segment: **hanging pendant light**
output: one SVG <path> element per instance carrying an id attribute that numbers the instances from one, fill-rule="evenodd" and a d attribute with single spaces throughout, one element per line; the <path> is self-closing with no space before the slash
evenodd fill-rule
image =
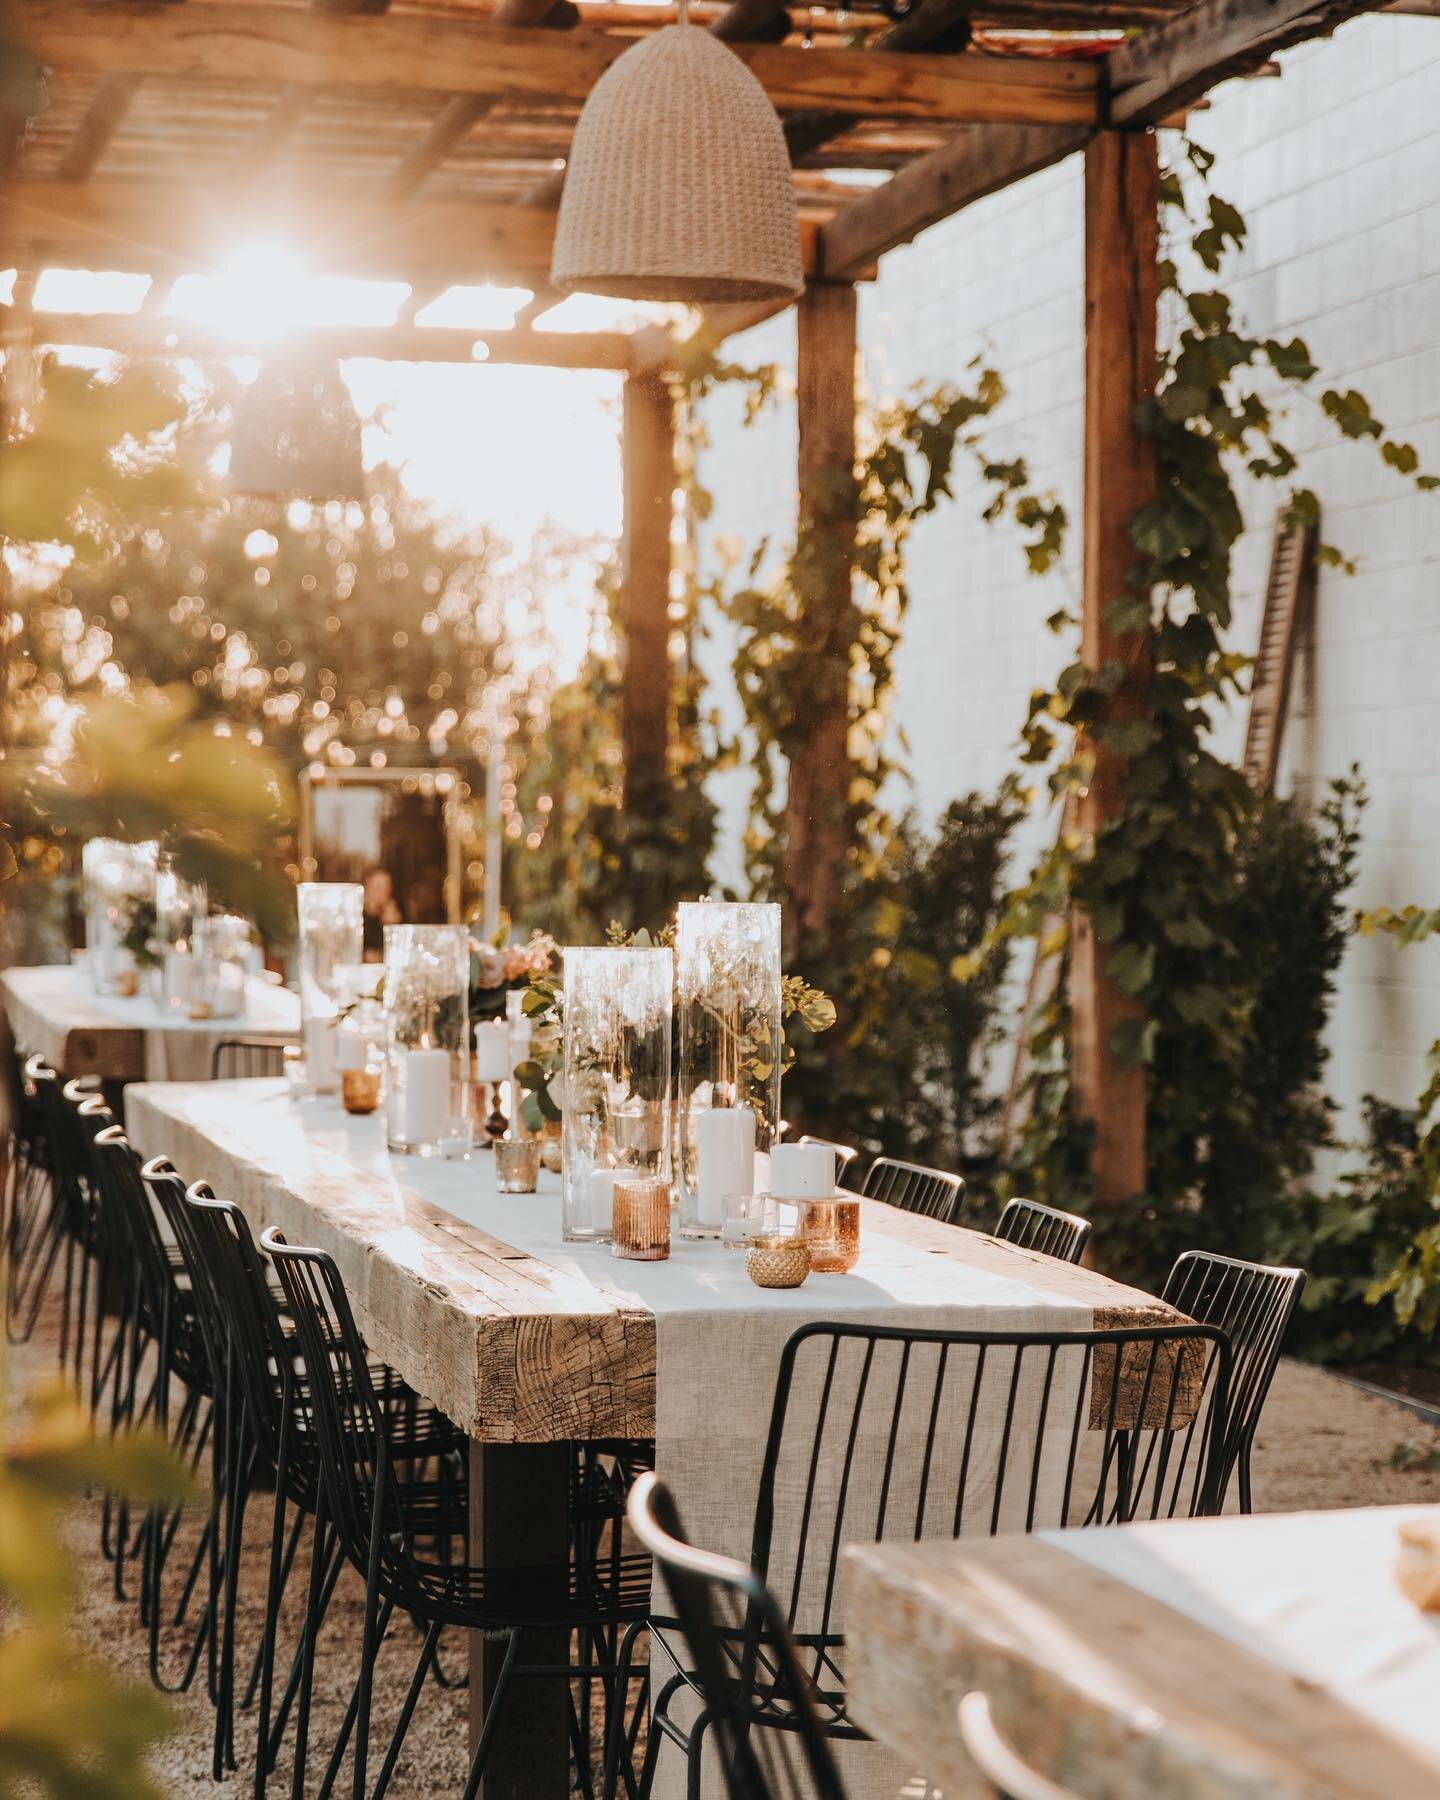
<path id="1" fill-rule="evenodd" d="M 680 21 L 638 42 L 606 69 L 586 100 L 574 133 L 555 233 L 551 280 L 556 287 L 634 299 L 699 304 L 797 296 L 804 288 L 796 197 L 783 129 L 767 94 L 743 61 L 711 34 L 688 23 L 688 0 L 681 0 Z"/>
<path id="2" fill-rule="evenodd" d="M 270 359 L 235 403 L 228 487 L 236 494 L 269 499 L 362 499 L 365 493 L 359 421 L 336 360 L 292 355 Z"/>

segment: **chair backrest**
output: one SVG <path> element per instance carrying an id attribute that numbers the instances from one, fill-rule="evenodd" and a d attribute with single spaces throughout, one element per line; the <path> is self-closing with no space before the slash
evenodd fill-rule
<path id="1" fill-rule="evenodd" d="M 782 1354 L 758 1496 L 751 1562 L 779 1598 L 796 1641 L 814 1651 L 813 1677 L 823 1694 L 844 1681 L 832 1649 L 839 1642 L 835 1606 L 840 1550 L 846 1542 L 1022 1531 L 1212 1513 L 1220 1506 L 1230 1350 L 1223 1332 L 1199 1325 L 1049 1333 L 968 1332 L 817 1323 L 796 1330 Z"/>
<path id="2" fill-rule="evenodd" d="M 371 1552 L 373 1526 L 380 1542 L 382 1574 L 396 1558 L 403 1562 L 409 1538 L 387 1445 L 384 1418 L 342 1279 L 332 1257 L 319 1249 L 289 1244 L 281 1231 L 272 1226 L 262 1234 L 260 1244 L 277 1269 L 305 1367 L 311 1421 L 318 1440 L 329 1515 L 349 1556 L 365 1568 Z"/>
<path id="3" fill-rule="evenodd" d="M 1009 1201 L 1002 1211 L 993 1236 L 1064 1262 L 1079 1263 L 1091 1233 L 1091 1222 L 1080 1215 L 1064 1211 L 1029 1199 L 1016 1198 Z"/>
<path id="4" fill-rule="evenodd" d="M 140 1169 L 141 1179 L 173 1238 L 190 1285 L 195 1316 L 218 1392 L 228 1380 L 233 1320 L 200 1245 L 186 1204 L 184 1182 L 167 1157 L 150 1158 Z"/>
<path id="5" fill-rule="evenodd" d="M 844 1172 L 856 1158 L 859 1152 L 853 1147 L 843 1144 L 837 1141 L 809 1134 L 803 1134 L 795 1141 L 803 1145 L 818 1145 L 832 1150 L 835 1154 L 837 1171 Z"/>
<path id="6" fill-rule="evenodd" d="M 215 1368 L 208 1355 L 208 1344 L 194 1345 L 185 1322 L 190 1316 L 186 1291 L 181 1282 L 181 1270 L 172 1261 L 136 1155 L 121 1126 L 113 1125 L 100 1132 L 94 1140 L 95 1164 L 103 1204 L 125 1223 L 138 1280 L 141 1311 L 147 1327 L 158 1339 L 163 1333 L 173 1368 L 188 1383 L 210 1388 Z M 195 1358 L 204 1355 L 204 1367 Z"/>
<path id="7" fill-rule="evenodd" d="M 236 1037 L 221 1040 L 214 1046 L 211 1059 L 211 1080 L 257 1078 L 284 1074 L 284 1049 L 282 1045 L 268 1039 Z"/>
<path id="8" fill-rule="evenodd" d="M 1271 1266 L 1192 1250 L 1179 1256 L 1167 1278 L 1161 1298 L 1191 1319 L 1224 1331 L 1230 1343 L 1233 1357 L 1226 1473 L 1256 1429 L 1288 1327 L 1306 1282 L 1306 1272 L 1296 1267 Z"/>
<path id="9" fill-rule="evenodd" d="M 804 1790 L 786 1752 L 798 1737 L 814 1800 L 844 1800 L 844 1789 L 811 1697 L 811 1689 L 776 1601 L 761 1578 L 742 1562 L 697 1549 L 686 1543 L 672 1495 L 653 1472 L 640 1474 L 627 1501 L 627 1519 L 638 1540 L 658 1563 L 688 1645 L 712 1726 L 728 1795 L 734 1800 L 797 1800 Z M 778 1702 L 783 1704 L 789 1731 L 751 1730 Z"/>
<path id="10" fill-rule="evenodd" d="M 870 1165 L 861 1188 L 863 1194 L 909 1212 L 954 1224 L 959 1223 L 964 1194 L 964 1183 L 961 1177 L 944 1171 L 887 1157 L 879 1157 Z"/>
<path id="11" fill-rule="evenodd" d="M 64 1084 L 56 1070 L 34 1060 L 26 1068 L 31 1072 L 44 1129 L 51 1153 L 56 1200 L 68 1231 L 78 1239 L 85 1238 L 89 1226 L 91 1169 L 86 1138 L 78 1120 L 78 1103 L 67 1103 L 63 1092 Z M 87 1096 L 95 1090 L 86 1088 Z"/>
<path id="12" fill-rule="evenodd" d="M 247 1412 L 251 1430 L 263 1457 L 289 1478 L 297 1473 L 296 1459 L 313 1440 L 306 1431 L 289 1434 L 281 1458 L 282 1408 L 288 1403 L 292 1355 L 249 1223 L 235 1203 L 216 1198 L 207 1183 L 197 1181 L 184 1191 L 183 1205 L 197 1254 L 227 1322 L 232 1372 Z M 145 1177 L 163 1179 L 169 1167 L 160 1159 L 145 1166 Z M 313 1477 L 312 1457 L 304 1473 Z"/>

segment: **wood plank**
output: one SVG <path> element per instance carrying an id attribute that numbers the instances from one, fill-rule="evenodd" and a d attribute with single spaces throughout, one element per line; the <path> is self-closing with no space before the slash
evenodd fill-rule
<path id="1" fill-rule="evenodd" d="M 96 167 L 127 112 L 140 83 L 139 75 L 107 75 L 102 79 L 87 111 L 59 162 L 56 172 L 59 179 L 77 181 L 86 179 Z"/>
<path id="2" fill-rule="evenodd" d="M 1084 535 L 1081 658 L 1092 670 L 1111 660 L 1126 666 L 1132 686 L 1143 681 L 1149 666 L 1149 633 L 1117 633 L 1107 621 L 1111 604 L 1124 596 L 1137 555 L 1129 532 L 1133 514 L 1155 491 L 1154 453 L 1133 425 L 1136 404 L 1154 391 L 1157 374 L 1158 157 L 1155 136 L 1107 131 L 1097 135 L 1086 149 Z M 1107 978 L 1107 948 L 1099 943 L 1087 913 L 1077 908 L 1072 915 L 1070 988 L 1072 1091 L 1078 1117 L 1094 1124 L 1091 1164 L 1097 1203 L 1118 1206 L 1145 1189 L 1146 1068 L 1122 1066 L 1110 1041 L 1117 1026 L 1144 1017 L 1138 1005 Z M 1125 806 L 1126 759 L 1111 748 L 1093 742 L 1094 772 L 1079 801 L 1079 826 L 1094 835 Z M 1139 716 L 1139 698 L 1122 690 L 1112 705 L 1116 719 Z"/>
<path id="3" fill-rule="evenodd" d="M 458 22 L 416 14 L 380 18 L 340 17 L 226 0 L 195 7 L 137 3 L 121 9 L 85 0 L 14 0 L 14 27 L 32 52 L 47 64 L 99 73 L 207 77 L 280 86 L 481 94 L 545 102 L 584 101 L 600 76 L 629 46 L 629 40 L 592 29 L 546 34 L 492 23 Z M 1099 74 L 1094 65 L 1019 58 L 921 56 L 740 44 L 734 46 L 779 108 L 827 108 L 886 117 L 1064 123 L 1094 122 L 1098 116 Z"/>
<path id="4" fill-rule="evenodd" d="M 549 209 L 445 196 L 416 200 L 377 200 L 373 188 L 350 179 L 258 194 L 196 183 L 98 180 L 82 183 L 33 180 L 9 182 L 5 196 L 13 233 L 26 239 L 46 261 L 63 265 L 140 270 L 172 276 L 187 268 L 221 267 L 236 242 L 292 242 L 317 271 L 425 281 L 441 278 L 459 282 L 504 277 L 534 289 L 548 281 L 556 214 Z M 812 269 L 822 220 L 801 220 L 801 249 L 807 270 Z"/>
<path id="5" fill-rule="evenodd" d="M 842 210 L 821 231 L 817 270 L 826 279 L 850 278 L 885 252 L 910 241 L 923 230 L 974 202 L 1058 161 L 1082 147 L 1091 133 L 1085 127 L 967 126 L 941 148 L 902 168 L 889 182 Z"/>
<path id="6" fill-rule="evenodd" d="M 1130 127 L 1158 124 L 1226 78 L 1256 70 L 1281 49 L 1315 37 L 1326 36 L 1350 18 L 1374 9 L 1374 0 L 1204 0 L 1173 18 L 1145 29 L 1110 53 L 1107 62 L 1111 98 L 1110 123 Z"/>
<path id="7" fill-rule="evenodd" d="M 514 365 L 628 371 L 631 363 L 631 340 L 621 332 L 548 332 L 397 325 L 389 327 L 318 327 L 287 336 L 286 344 L 338 359 L 374 359 L 397 362 Z M 191 321 L 161 317 L 41 313 L 35 316 L 34 341 L 44 344 L 92 346 L 128 355 L 156 358 L 184 356 L 206 361 L 266 348 L 266 341 L 202 327 Z M 10 309 L 0 308 L 0 342 L 11 338 Z"/>
<path id="8" fill-rule="evenodd" d="M 669 598 L 672 509 L 675 482 L 674 413 L 668 382 L 659 375 L 632 376 L 625 383 L 622 419 L 623 511 L 623 578 L 620 596 L 620 633 L 622 646 L 621 739 L 626 782 L 638 784 L 640 793 L 651 793 L 665 770 L 669 735 Z"/>
<path id="9" fill-rule="evenodd" d="M 797 399 L 800 529 L 810 555 L 811 595 L 823 594 L 824 615 L 809 620 L 810 689 L 823 708 L 808 742 L 790 758 L 783 821 L 785 845 L 785 898 L 796 943 L 828 939 L 835 921 L 850 843 L 847 814 L 851 767 L 848 754 L 852 559 L 855 531 L 856 295 L 851 283 L 808 286 L 797 305 Z"/>
<path id="10" fill-rule="evenodd" d="M 1326 1690 L 1102 1572 L 1054 1542 L 1018 1535 L 982 1541 L 850 1547 L 842 1554 L 841 1591 L 847 1628 L 846 1671 L 852 1716 L 882 1741 L 912 1758 L 949 1795 L 976 1792 L 976 1771 L 959 1735 L 958 1702 L 973 1688 L 987 1693 L 999 1729 L 1029 1766 L 1061 1784 L 1084 1783 L 1084 1792 L 1164 1796 L 1174 1800 L 1371 1800 L 1372 1795 L 1428 1795 L 1437 1789 L 1433 1766 Z M 1210 1531 L 1210 1521 L 1176 1527 L 1126 1527 L 1139 1555 L 1148 1530 Z"/>

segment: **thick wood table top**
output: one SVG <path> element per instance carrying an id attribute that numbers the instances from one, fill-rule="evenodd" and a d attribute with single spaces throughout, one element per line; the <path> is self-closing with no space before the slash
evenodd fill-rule
<path id="1" fill-rule="evenodd" d="M 1416 1508 L 1371 1508 L 1349 1512 L 1224 1518 L 908 1546 L 853 1546 L 845 1551 L 841 1578 L 847 1618 L 847 1676 L 852 1714 L 874 1736 L 909 1758 L 950 1796 L 988 1794 L 963 1746 L 956 1714 L 961 1697 L 975 1688 L 987 1694 L 997 1726 L 1029 1766 L 1089 1800 L 1431 1800 L 1440 1793 L 1440 1618 L 1419 1612 L 1393 1582 L 1397 1524 Z"/>
<path id="2" fill-rule="evenodd" d="M 298 995 L 252 976 L 246 986 L 246 1013 L 239 1017 L 193 1021 L 142 996 L 127 998 L 96 994 L 81 970 L 67 964 L 8 968 L 0 974 L 0 997 L 20 1049 L 38 1054 L 66 1076 L 94 1075 L 116 1081 L 155 1079 L 166 1073 L 207 1074 L 213 1044 L 236 1036 L 268 1036 L 280 1041 L 297 1036 L 300 1024 Z"/>
<path id="3" fill-rule="evenodd" d="M 168 1154 L 187 1179 L 203 1178 L 244 1209 L 254 1228 L 277 1224 L 292 1241 L 315 1244 L 333 1254 L 372 1348 L 475 1438 L 495 1443 L 656 1434 L 657 1313 L 687 1357 L 699 1355 L 723 1322 L 774 1312 L 787 1331 L 809 1320 L 883 1311 L 899 1324 L 909 1308 L 942 1309 L 967 1286 L 1008 1317 L 1073 1308 L 1085 1325 L 1147 1323 L 1175 1316 L 1139 1290 L 974 1233 L 865 1202 L 861 1265 L 851 1277 L 818 1276 L 790 1293 L 757 1289 L 744 1278 L 742 1257 L 715 1244 L 675 1244 L 670 1262 L 618 1263 L 606 1247 L 561 1242 L 558 1178 L 542 1173 L 540 1193 L 505 1197 L 495 1192 L 492 1157 L 451 1163 L 388 1155 L 381 1118 L 351 1119 L 333 1102 L 292 1103 L 281 1080 L 243 1082 L 139 1085 L 127 1091 L 127 1129 L 143 1155 Z"/>

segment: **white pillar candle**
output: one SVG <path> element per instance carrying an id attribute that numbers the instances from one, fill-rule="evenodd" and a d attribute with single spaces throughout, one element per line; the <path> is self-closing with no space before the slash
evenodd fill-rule
<path id="1" fill-rule="evenodd" d="M 636 1171 L 606 1167 L 595 1169 L 591 1174 L 589 1186 L 591 1205 L 591 1226 L 594 1231 L 609 1234 L 613 1228 L 613 1200 L 615 1182 L 620 1178 Z"/>
<path id="2" fill-rule="evenodd" d="M 475 1028 L 475 1060 L 471 1079 L 481 1082 L 503 1082 L 509 1080 L 512 1070 L 509 1051 L 509 1030 L 504 1020 L 478 1023 Z"/>
<path id="3" fill-rule="evenodd" d="M 331 1018 L 320 1017 L 307 1020 L 304 1029 L 305 1060 L 308 1083 L 312 1091 L 321 1091 L 334 1088 L 337 1084 L 337 1057 L 336 1033 Z M 200 984 L 197 980 L 192 991 L 198 991 Z M 192 980 L 199 972 L 192 971 Z"/>
<path id="4" fill-rule="evenodd" d="M 755 1114 L 749 1106 L 703 1110 L 694 1115 L 698 1169 L 698 1223 L 717 1228 L 722 1224 L 724 1198 L 728 1195 L 753 1193 L 756 1125 Z"/>
<path id="5" fill-rule="evenodd" d="M 410 1145 L 436 1143 L 446 1135 L 451 1117 L 451 1054 L 445 1049 L 413 1049 L 402 1053 L 404 1139 Z"/>
<path id="6" fill-rule="evenodd" d="M 835 1192 L 836 1182 L 835 1151 L 828 1146 L 815 1144 L 779 1144 L 772 1147 L 770 1163 L 770 1190 L 777 1199 L 806 1200 L 827 1198 Z"/>
<path id="7" fill-rule="evenodd" d="M 365 1068 L 367 1059 L 367 1042 L 365 1036 L 357 1031 L 348 1031 L 338 1026 L 334 1034 L 336 1041 L 336 1064 L 339 1071 L 353 1071 Z"/>

